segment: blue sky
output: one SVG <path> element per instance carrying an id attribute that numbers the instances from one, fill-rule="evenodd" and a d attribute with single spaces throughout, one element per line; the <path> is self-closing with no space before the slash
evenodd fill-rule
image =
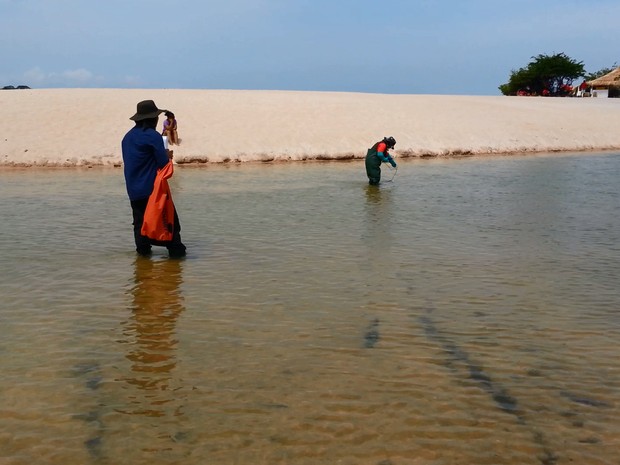
<path id="1" fill-rule="evenodd" d="M 497 86 L 507 81 L 511 70 L 523 67 L 536 55 L 562 52 L 583 63 L 589 73 L 620 62 L 620 1 L 616 0 L 376 0 L 0 0 L 0 86 L 25 84 L 35 88 L 62 87 L 319 90 L 384 93 L 498 95 Z"/>

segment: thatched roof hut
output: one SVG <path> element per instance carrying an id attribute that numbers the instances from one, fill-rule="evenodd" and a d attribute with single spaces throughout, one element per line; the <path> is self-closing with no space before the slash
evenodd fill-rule
<path id="1" fill-rule="evenodd" d="M 586 83 L 594 89 L 607 89 L 611 86 L 620 86 L 620 66 L 609 73 Z"/>

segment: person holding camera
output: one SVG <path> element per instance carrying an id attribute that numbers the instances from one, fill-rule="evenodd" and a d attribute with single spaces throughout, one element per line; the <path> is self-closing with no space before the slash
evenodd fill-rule
<path id="1" fill-rule="evenodd" d="M 181 241 L 180 233 L 181 229 L 177 212 L 174 207 L 174 221 L 172 239 L 168 241 L 158 241 L 142 235 L 142 227 L 149 198 L 154 189 L 154 184 L 158 171 L 166 166 L 172 160 L 172 151 L 166 149 L 162 135 L 156 130 L 160 114 L 166 110 L 158 109 L 153 100 L 147 100 L 137 103 L 137 112 L 130 119 L 135 121 L 135 126 L 129 130 L 122 140 L 122 153 L 126 186 L 132 210 L 134 235 L 137 253 L 144 256 L 150 256 L 152 245 L 163 246 L 167 247 L 170 258 L 179 258 L 186 255 L 186 247 Z"/>

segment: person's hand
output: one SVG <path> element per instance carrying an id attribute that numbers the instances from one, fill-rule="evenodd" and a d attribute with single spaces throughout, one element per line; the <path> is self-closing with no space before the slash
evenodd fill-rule
<path id="1" fill-rule="evenodd" d="M 167 149 L 168 158 L 171 160 L 173 159 L 173 150 L 171 150 Z"/>
<path id="2" fill-rule="evenodd" d="M 390 163 L 392 167 L 396 168 L 397 165 L 395 161 L 393 160 L 395 159 L 390 158 L 389 160 L 389 164 Z"/>

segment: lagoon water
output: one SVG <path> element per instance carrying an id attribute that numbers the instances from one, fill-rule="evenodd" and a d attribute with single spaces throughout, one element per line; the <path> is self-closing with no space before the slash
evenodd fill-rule
<path id="1" fill-rule="evenodd" d="M 156 249 L 152 259 L 136 258 L 133 249 L 129 208 L 120 169 L 9 170 L 0 172 L 0 292 L 0 464 L 184 464 L 359 464 L 382 465 L 427 464 L 618 464 L 620 440 L 620 153 L 402 161 L 393 182 L 368 188 L 361 162 L 178 167 L 171 184 L 189 254 L 183 261 L 168 260 L 164 249 Z"/>

